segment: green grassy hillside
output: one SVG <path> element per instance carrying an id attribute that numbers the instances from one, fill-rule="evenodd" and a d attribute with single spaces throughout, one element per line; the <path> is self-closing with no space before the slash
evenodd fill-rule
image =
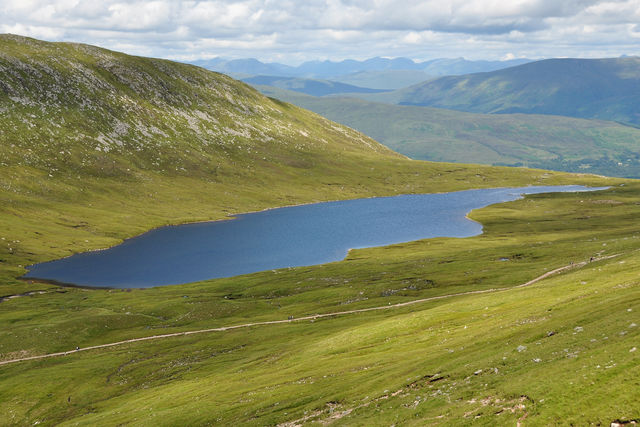
<path id="1" fill-rule="evenodd" d="M 640 57 L 609 59 L 548 59 L 492 72 L 442 77 L 388 94 L 374 95 L 376 99 L 400 104 L 429 106 L 481 113 L 517 113 L 562 115 L 571 117 L 592 118 L 640 124 L 638 101 L 640 97 Z"/>
<path id="2" fill-rule="evenodd" d="M 640 256 L 638 185 L 629 183 L 601 193 L 541 195 L 473 212 L 472 217 L 485 225 L 484 235 L 467 239 L 433 239 L 379 248 L 352 251 L 346 261 L 319 266 L 278 270 L 193 284 L 131 291 L 48 289 L 45 293 L 1 302 L 0 323 L 11 326 L 0 331 L 3 358 L 26 356 L 151 335 L 389 305 L 426 297 L 506 287 L 512 290 L 447 298 L 399 308 L 129 344 L 57 358 L 0 366 L 0 409 L 5 416 L 0 424 L 83 425 L 207 425 L 294 425 L 322 421 L 336 425 L 515 425 L 519 419 L 526 426 L 608 424 L 615 420 L 637 420 L 640 413 L 638 299 Z M 526 288 L 513 288 L 546 272 L 593 257 L 617 255 L 548 278 Z"/>
<path id="3" fill-rule="evenodd" d="M 522 166 L 577 172 L 587 172 L 611 176 L 640 177 L 640 129 L 608 121 L 577 119 L 560 116 L 523 114 L 478 114 L 428 107 L 392 105 L 342 97 L 312 97 L 267 86 L 256 86 L 263 93 L 285 101 L 290 102 L 365 133 L 394 150 L 414 159 L 437 161 L 468 162 Z"/>
<path id="4" fill-rule="evenodd" d="M 639 188 L 635 181 L 534 170 L 412 161 L 394 153 L 365 136 L 300 108 L 266 98 L 244 84 L 199 68 L 160 60 L 133 57 L 85 45 L 48 43 L 6 35 L 0 38 L 0 139 L 0 361 L 153 335 L 383 306 L 422 298 L 503 287 L 511 290 L 446 298 L 402 308 L 140 342 L 35 361 L 0 365 L 0 425 L 272 425 L 320 420 L 348 424 L 512 424 L 520 418 L 533 425 L 606 423 L 616 419 L 638 419 L 637 329 L 632 316 L 640 309 L 637 291 Z M 604 193 L 539 195 L 472 213 L 485 227 L 485 234 L 469 239 L 436 239 L 350 252 L 346 260 L 325 265 L 268 271 L 232 278 L 141 290 L 79 289 L 17 279 L 27 264 L 112 245 L 127 237 L 164 224 L 223 218 L 233 213 L 320 200 L 540 183 L 545 184 L 575 183 L 613 186 Z M 524 288 L 513 287 L 568 263 L 618 254 Z"/>

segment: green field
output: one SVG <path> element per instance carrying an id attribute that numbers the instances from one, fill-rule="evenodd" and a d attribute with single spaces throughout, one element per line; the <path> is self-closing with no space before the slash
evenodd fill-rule
<path id="1" fill-rule="evenodd" d="M 430 297 L 501 288 L 509 290 L 444 298 L 405 307 L 140 342 L 53 358 L 0 365 L 0 425 L 272 425 L 320 421 L 351 425 L 498 424 L 506 425 L 599 424 L 640 418 L 638 339 L 640 236 L 638 225 L 640 186 L 636 181 L 526 169 L 411 161 L 390 151 L 365 136 L 296 107 L 266 98 L 241 83 L 191 66 L 128 56 L 83 45 L 53 44 L 4 35 L 0 65 L 4 90 L 0 92 L 0 150 L 0 359 L 4 361 L 149 336 L 383 306 Z M 602 192 L 540 195 L 475 211 L 470 216 L 484 225 L 483 235 L 465 239 L 433 239 L 352 251 L 344 261 L 316 266 L 275 270 L 231 278 L 141 290 L 80 289 L 18 279 L 26 265 L 114 244 L 156 226 L 225 217 L 234 213 L 314 201 L 487 187 L 569 183 L 612 187 Z M 558 274 L 527 287 L 513 288 L 558 267 L 614 255 Z"/>
<path id="2" fill-rule="evenodd" d="M 3 330 L 1 340 L 4 358 L 52 352 L 144 336 L 387 305 L 431 296 L 515 286 L 555 268 L 598 256 L 617 255 L 546 279 L 525 288 L 477 295 L 461 296 L 391 310 L 138 343 L 35 362 L 24 362 L 0 367 L 0 409 L 9 423 L 132 424 L 231 424 L 268 425 L 309 417 L 351 424 L 450 424 L 509 425 L 526 416 L 526 425 L 605 423 L 638 417 L 640 392 L 637 352 L 638 337 L 640 238 L 634 219 L 639 213 L 637 183 L 601 192 L 536 196 L 475 211 L 471 217 L 484 223 L 485 234 L 469 239 L 432 239 L 387 247 L 353 251 L 345 261 L 319 266 L 279 270 L 193 284 L 131 291 L 91 290 L 45 287 L 46 293 L 3 301 L 2 323 L 12 327 Z"/>

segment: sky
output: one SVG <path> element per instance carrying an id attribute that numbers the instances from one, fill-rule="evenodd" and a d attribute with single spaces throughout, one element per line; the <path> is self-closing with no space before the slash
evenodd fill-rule
<path id="1" fill-rule="evenodd" d="M 364 59 L 374 57 L 407 57 L 416 60 L 463 57 L 474 60 L 489 59 L 572 57 L 616 57 L 622 55 L 640 55 L 640 0 L 425 0 L 421 1 L 391 0 L 216 0 L 207 1 L 133 0 L 128 1 L 110 0 L 0 0 L 0 33 L 12 33 L 50 41 L 69 41 L 87 43 L 132 54 L 186 61 L 218 57 L 229 58 L 256 58 L 265 62 L 278 62 L 295 65 L 307 60 Z"/>

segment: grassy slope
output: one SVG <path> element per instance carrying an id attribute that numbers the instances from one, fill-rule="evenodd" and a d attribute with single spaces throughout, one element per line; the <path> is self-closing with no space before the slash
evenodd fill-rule
<path id="1" fill-rule="evenodd" d="M 489 164 L 519 165 L 577 172 L 582 171 L 614 176 L 640 177 L 640 154 L 637 149 L 640 142 L 640 129 L 612 122 L 569 118 L 560 116 L 512 114 L 491 115 L 470 113 L 427 107 L 390 105 L 351 98 L 312 97 L 267 86 L 257 86 L 263 93 L 310 110 L 358 130 L 383 143 L 394 150 L 415 159 L 439 161 L 473 162 Z"/>
<path id="2" fill-rule="evenodd" d="M 289 269 L 187 285 L 124 292 L 71 289 L 5 301 L 1 323 L 13 325 L 1 334 L 4 351 L 39 353 L 145 335 L 342 310 L 405 301 L 426 296 L 515 285 L 560 266 L 592 256 L 621 254 L 612 260 L 598 262 L 543 281 L 531 287 L 492 294 L 459 297 L 388 311 L 143 343 L 0 368 L 0 411 L 8 415 L 5 422 L 56 424 L 64 420 L 83 425 L 130 423 L 135 425 L 222 424 L 270 425 L 311 415 L 322 420 L 344 414 L 338 423 L 362 425 L 399 423 L 403 425 L 443 424 L 512 425 L 526 414 L 526 425 L 609 423 L 616 419 L 638 419 L 640 391 L 637 350 L 640 334 L 638 330 L 640 237 L 635 219 L 640 212 L 637 182 L 600 193 L 543 195 L 478 210 L 471 216 L 485 225 L 485 235 L 467 239 L 435 239 L 352 252 L 346 261 L 319 266 Z"/>
<path id="3" fill-rule="evenodd" d="M 609 59 L 553 59 L 539 61 L 492 72 L 443 77 L 387 94 L 378 94 L 370 98 L 396 103 L 430 106 L 482 113 L 512 113 L 551 114 L 587 118 L 593 118 L 639 124 L 640 120 L 637 107 L 640 94 L 640 57 Z"/>
<path id="4" fill-rule="evenodd" d="M 110 245 L 150 227 L 193 220 L 220 218 L 229 213 L 315 200 L 533 183 L 618 184 L 620 180 L 528 170 L 416 162 L 397 156 L 363 136 L 298 108 L 269 100 L 231 79 L 188 66 L 127 56 L 90 47 L 2 37 L 2 129 L 0 285 L 3 295 L 39 290 L 45 293 L 0 301 L 0 352 L 4 359 L 160 333 L 378 305 L 432 295 L 517 284 L 574 259 L 583 259 L 599 251 L 628 253 L 628 263 L 634 262 L 637 185 L 629 183 L 606 194 L 539 196 L 476 213 L 473 217 L 486 223 L 488 234 L 471 239 L 440 239 L 352 252 L 346 261 L 320 266 L 281 270 L 207 282 L 126 292 L 67 288 L 15 280 L 25 264 Z M 449 301 L 408 311 L 422 314 L 418 323 L 413 314 L 378 313 L 333 320 L 146 343 L 53 360 L 0 367 L 0 424 L 79 422 L 93 424 L 253 423 L 262 424 L 293 419 L 334 402 L 346 407 L 401 386 L 407 378 L 440 372 L 454 381 L 479 365 L 493 363 L 497 349 L 508 348 L 501 334 L 486 352 L 461 354 L 466 363 L 451 365 L 437 329 L 451 325 Z M 521 381 L 505 392 L 514 376 L 507 375 L 491 389 L 473 386 L 457 389 L 458 395 L 492 395 L 513 397 L 538 383 Z M 466 409 L 464 401 L 448 400 L 442 389 L 417 418 L 423 421 L 443 411 L 454 420 Z M 632 400 L 638 384 L 624 382 L 621 370 L 636 353 L 624 353 L 606 377 Z M 602 287 L 623 283 L 619 299 L 635 307 L 633 278 L 607 270 L 607 282 L 592 281 Z M 520 308 L 492 298 L 504 313 L 487 319 L 508 333 Z M 594 398 L 583 405 L 595 419 L 634 415 L 634 409 L 591 405 Z M 474 315 L 478 331 L 493 325 L 470 308 L 485 301 L 463 299 L 457 307 Z M 558 320 L 591 310 L 594 305 L 559 306 Z M 559 402 L 528 416 L 546 422 L 565 407 Z M 619 326 L 608 312 L 600 311 L 601 330 L 613 335 Z M 517 340 L 533 340 L 541 332 L 525 329 Z M 637 329 L 630 329 L 620 340 L 635 340 Z M 612 347 L 601 346 L 596 354 L 603 358 Z M 526 376 L 526 366 L 515 358 L 515 366 Z M 363 407 L 361 417 L 379 417 Z M 582 287 L 562 298 L 578 298 Z M 474 342 L 476 337 L 461 334 L 458 339 Z M 556 392 L 569 384 L 565 381 L 553 385 Z M 390 413 L 405 416 L 400 406 Z M 577 364 L 560 370 L 568 375 Z M 400 335 L 408 340 L 393 346 Z"/>

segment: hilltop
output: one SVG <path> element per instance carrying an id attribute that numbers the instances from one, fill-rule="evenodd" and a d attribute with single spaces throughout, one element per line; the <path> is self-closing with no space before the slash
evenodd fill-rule
<path id="1" fill-rule="evenodd" d="M 441 77 L 387 94 L 381 94 L 372 99 L 406 105 L 430 106 L 479 113 L 512 113 L 547 114 L 618 121 L 627 123 L 640 124 L 638 112 L 638 100 L 640 96 L 640 58 L 635 57 L 604 59 L 551 59 L 538 61 L 490 72 Z"/>

